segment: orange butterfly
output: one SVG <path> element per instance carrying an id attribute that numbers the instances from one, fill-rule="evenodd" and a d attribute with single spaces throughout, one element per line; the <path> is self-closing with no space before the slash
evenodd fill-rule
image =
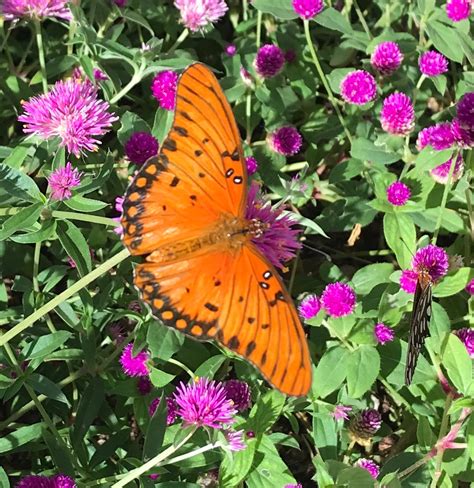
<path id="1" fill-rule="evenodd" d="M 263 223 L 244 219 L 247 194 L 247 174 L 238 129 L 230 107 L 215 77 L 209 69 L 200 63 L 189 66 L 178 81 L 174 123 L 157 156 L 148 160 L 135 177 L 125 196 L 122 221 L 124 243 L 133 255 L 146 255 L 146 261 L 135 268 L 135 283 L 154 314 L 165 324 L 200 340 L 213 339 L 251 362 L 272 385 L 284 393 L 297 396 L 307 394 L 311 384 L 311 363 L 305 336 L 297 312 L 287 291 L 273 266 L 250 240 L 263 232 Z"/>

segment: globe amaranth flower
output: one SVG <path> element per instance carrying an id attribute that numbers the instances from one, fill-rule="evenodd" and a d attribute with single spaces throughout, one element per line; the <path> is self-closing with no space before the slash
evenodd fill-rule
<path id="1" fill-rule="evenodd" d="M 443 184 L 447 184 L 452 163 L 453 159 L 454 158 L 450 158 L 449 160 L 441 164 L 430 170 L 430 174 L 434 180 L 438 183 Z M 464 161 L 461 154 L 458 154 L 456 160 L 452 175 L 451 181 L 454 182 L 458 181 L 461 177 L 463 173 L 464 167 Z"/>
<path id="2" fill-rule="evenodd" d="M 369 459 L 364 458 L 360 458 L 355 464 L 355 466 L 359 467 L 369 472 L 369 473 L 373 479 L 377 479 L 379 475 L 380 469 L 378 465 L 373 461 Z"/>
<path id="3" fill-rule="evenodd" d="M 341 95 L 346 102 L 358 105 L 363 105 L 375 99 L 377 91 L 377 85 L 374 77 L 369 73 L 363 70 L 357 70 L 347 74 L 342 80 L 340 84 L 340 89 Z"/>
<path id="4" fill-rule="evenodd" d="M 284 488 L 303 488 L 301 483 L 296 483 L 298 484 L 286 484 Z"/>
<path id="5" fill-rule="evenodd" d="M 267 137 L 267 141 L 271 149 L 277 153 L 285 156 L 289 156 L 297 154 L 301 148 L 303 140 L 301 135 L 295 127 L 289 126 L 284 126 L 270 133 Z"/>
<path id="6" fill-rule="evenodd" d="M 139 377 L 137 384 L 137 389 L 140 394 L 144 396 L 149 394 L 152 391 L 153 385 L 151 381 L 148 376 L 141 376 L 143 377 Z"/>
<path id="7" fill-rule="evenodd" d="M 381 415 L 376 410 L 368 408 L 360 412 L 353 417 L 352 418 L 349 424 L 349 431 L 352 437 L 360 444 L 364 444 L 364 442 L 369 440 L 379 429 L 382 423 Z"/>
<path id="8" fill-rule="evenodd" d="M 298 307 L 298 311 L 300 315 L 303 319 L 308 320 L 316 316 L 319 312 L 321 308 L 321 303 L 319 299 L 316 295 L 312 294 L 307 296 L 303 299 Z"/>
<path id="9" fill-rule="evenodd" d="M 48 178 L 48 183 L 51 190 L 51 199 L 61 201 L 68 199 L 72 196 L 71 189 L 78 186 L 80 183 L 80 174 L 77 168 L 73 168 L 70 162 L 67 162 L 65 166 L 52 172 Z"/>
<path id="10" fill-rule="evenodd" d="M 454 332 L 457 336 L 464 344 L 467 350 L 467 351 L 471 358 L 474 358 L 474 329 L 464 328 L 454 331 Z"/>
<path id="11" fill-rule="evenodd" d="M 227 447 L 229 450 L 234 452 L 239 451 L 245 450 L 247 446 L 246 445 L 243 438 L 244 431 L 242 430 L 237 431 L 230 429 L 224 429 L 224 435 L 228 444 Z"/>
<path id="12" fill-rule="evenodd" d="M 374 335 L 377 342 L 382 345 L 393 340 L 395 335 L 393 329 L 392 329 L 384 324 L 385 323 L 380 322 L 375 325 L 374 330 Z"/>
<path id="13" fill-rule="evenodd" d="M 324 4 L 323 0 L 292 0 L 292 5 L 295 12 L 302 18 L 308 20 L 313 18 L 320 13 L 324 8 Z"/>
<path id="14" fill-rule="evenodd" d="M 404 136 L 409 134 L 414 129 L 415 115 L 414 108 L 411 99 L 404 93 L 397 92 L 390 95 L 384 100 L 380 116 L 382 128 L 390 134 Z"/>
<path id="15" fill-rule="evenodd" d="M 94 68 L 93 71 L 93 75 L 95 80 L 98 81 L 105 81 L 109 79 L 109 78 L 102 70 L 98 68 Z"/>
<path id="16" fill-rule="evenodd" d="M 223 385 L 227 399 L 232 401 L 234 407 L 240 412 L 247 410 L 250 406 L 251 402 L 251 390 L 249 386 L 246 382 L 235 379 L 227 380 Z"/>
<path id="17" fill-rule="evenodd" d="M 0 4 L 0 11 L 5 19 L 5 20 L 10 21 L 17 20 L 22 18 L 31 19 L 37 19 L 42 20 L 49 17 L 53 17 L 68 20 L 72 20 L 72 14 L 70 10 L 67 6 L 68 0 L 3 0 Z"/>
<path id="18" fill-rule="evenodd" d="M 237 412 L 233 405 L 232 401 L 227 398 L 223 385 L 207 378 L 200 378 L 196 381 L 187 385 L 181 382 L 177 388 L 174 396 L 177 406 L 177 413 L 187 425 L 206 426 L 213 428 L 221 428 L 223 424 L 231 424 L 235 421 L 234 416 Z"/>
<path id="19" fill-rule="evenodd" d="M 352 412 L 352 407 L 341 405 L 336 405 L 332 413 L 331 414 L 335 420 L 343 419 L 345 420 L 349 419 L 348 412 Z"/>
<path id="20" fill-rule="evenodd" d="M 441 247 L 431 244 L 418 250 L 412 259 L 411 265 L 413 270 L 414 271 L 419 274 L 425 272 L 429 274 L 432 281 L 435 282 L 445 276 L 448 270 L 449 264 L 448 254 Z"/>
<path id="21" fill-rule="evenodd" d="M 448 71 L 449 64 L 447 58 L 440 53 L 431 50 L 422 54 L 419 58 L 418 65 L 419 63 L 419 68 L 422 74 L 429 77 L 435 77 L 440 75 Z"/>
<path id="22" fill-rule="evenodd" d="M 446 4 L 446 11 L 448 18 L 454 22 L 458 22 L 463 20 L 469 18 L 472 8 L 472 0 L 448 0 Z"/>
<path id="23" fill-rule="evenodd" d="M 65 81 L 58 81 L 48 93 L 32 98 L 23 104 L 24 113 L 17 119 L 25 124 L 23 128 L 25 133 L 38 135 L 41 139 L 49 139 L 53 137 L 59 137 L 61 146 L 66 147 L 68 151 L 78 157 L 83 151 L 96 151 L 100 142 L 95 137 L 106 134 L 118 117 L 108 112 L 109 104 L 97 98 L 97 90 L 91 82 L 69 79 Z"/>
<path id="24" fill-rule="evenodd" d="M 77 486 L 74 480 L 68 476 L 61 474 L 50 476 L 51 477 L 36 475 L 30 475 L 22 478 L 16 486 L 16 488 L 76 488 Z"/>
<path id="25" fill-rule="evenodd" d="M 415 271 L 409 269 L 407 270 L 403 270 L 400 279 L 400 285 L 403 290 L 407 293 L 411 294 L 415 293 L 417 284 L 418 277 L 418 273 Z"/>
<path id="26" fill-rule="evenodd" d="M 258 194 L 259 186 L 256 182 L 252 182 L 247 197 L 246 220 L 258 222 L 262 227 L 262 232 L 258 235 L 252 238 L 252 241 L 274 266 L 283 269 L 286 262 L 296 256 L 296 250 L 301 248 L 301 244 L 298 239 L 300 231 L 295 225 L 294 221 L 289 215 L 284 213 L 284 208 L 273 208 L 269 202 L 265 202 Z"/>
<path id="27" fill-rule="evenodd" d="M 239 70 L 242 82 L 243 82 L 245 86 L 250 87 L 252 87 L 254 83 L 252 76 L 249 71 L 242 66 L 241 66 L 240 70 Z"/>
<path id="28" fill-rule="evenodd" d="M 168 426 L 174 423 L 177 417 L 177 405 L 176 400 L 172 397 L 166 397 L 167 413 L 167 418 L 166 422 Z M 158 407 L 160 402 L 160 398 L 155 398 L 151 403 L 148 410 L 150 416 L 153 416 Z"/>
<path id="29" fill-rule="evenodd" d="M 160 107 L 166 110 L 170 111 L 174 110 L 177 85 L 179 76 L 176 72 L 169 70 L 158 72 L 153 79 L 151 87 L 152 93 L 154 97 L 158 102 Z"/>
<path id="30" fill-rule="evenodd" d="M 230 44 L 226 46 L 225 51 L 225 52 L 228 56 L 233 57 L 237 52 L 237 47 L 234 45 L 236 44 Z"/>
<path id="31" fill-rule="evenodd" d="M 158 153 L 159 145 L 157 140 L 154 136 L 147 132 L 134 132 L 124 146 L 126 156 L 133 163 L 142 164 L 150 158 L 154 156 Z"/>
<path id="32" fill-rule="evenodd" d="M 114 0 L 114 3 L 120 8 L 122 8 L 126 6 L 127 0 Z"/>
<path id="33" fill-rule="evenodd" d="M 460 137 L 462 145 L 465 147 L 470 147 L 474 146 L 474 92 L 465 93 L 457 105 L 457 117 L 453 123 Z"/>
<path id="34" fill-rule="evenodd" d="M 217 21 L 224 16 L 228 9 L 227 3 L 223 0 L 175 0 L 174 3 L 175 7 L 179 9 L 182 22 L 186 28 L 193 32 L 202 31 L 208 26 Z"/>
<path id="35" fill-rule="evenodd" d="M 248 175 L 252 175 L 256 173 L 258 169 L 258 163 L 256 159 L 252 156 L 249 156 L 245 158 L 247 170 Z"/>
<path id="36" fill-rule="evenodd" d="M 399 181 L 396 181 L 389 185 L 386 190 L 387 198 L 388 202 L 395 206 L 404 206 L 411 196 L 411 192 L 409 187 L 405 184 Z"/>
<path id="37" fill-rule="evenodd" d="M 278 46 L 271 44 L 266 44 L 259 48 L 254 62 L 254 66 L 257 74 L 264 78 L 270 78 L 275 76 L 281 72 L 285 63 L 285 57 L 283 51 Z"/>
<path id="38" fill-rule="evenodd" d="M 120 358 L 120 362 L 124 373 L 129 376 L 135 377 L 136 376 L 149 376 L 149 371 L 147 363 L 150 358 L 149 352 L 145 350 L 140 351 L 137 355 L 133 356 L 133 350 L 134 344 L 130 342 L 124 349 Z"/>
<path id="39" fill-rule="evenodd" d="M 387 41 L 378 44 L 375 48 L 371 56 L 371 64 L 380 74 L 388 76 L 395 72 L 400 66 L 404 57 L 397 42 Z"/>
<path id="40" fill-rule="evenodd" d="M 466 291 L 471 295 L 474 295 L 474 278 L 472 279 L 471 279 L 469 283 L 466 285 L 465 290 Z"/>
<path id="41" fill-rule="evenodd" d="M 347 284 L 340 282 L 336 282 L 327 285 L 321 296 L 321 304 L 327 314 L 333 317 L 342 317 L 351 314 L 354 310 L 356 303 L 356 296 L 354 290 Z"/>
<path id="42" fill-rule="evenodd" d="M 457 135 L 453 124 L 449 122 L 444 122 L 422 129 L 418 134 L 416 146 L 418 150 L 421 150 L 428 145 L 430 145 L 436 150 L 442 150 L 450 148 L 457 143 Z"/>
<path id="43" fill-rule="evenodd" d="M 123 229 L 120 222 L 122 217 L 123 211 L 123 207 L 124 197 L 116 197 L 114 207 L 116 211 L 120 213 L 121 214 L 117 217 L 112 218 L 117 222 L 117 227 L 114 228 L 114 232 L 119 235 L 123 235 Z"/>

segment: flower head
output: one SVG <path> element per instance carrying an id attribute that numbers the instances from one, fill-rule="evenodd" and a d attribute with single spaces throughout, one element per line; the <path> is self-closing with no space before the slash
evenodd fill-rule
<path id="1" fill-rule="evenodd" d="M 340 92 L 345 101 L 352 104 L 363 105 L 375 99 L 377 91 L 377 87 L 375 79 L 371 74 L 363 70 L 357 70 L 349 73 L 343 78 L 340 84 Z"/>
<path id="2" fill-rule="evenodd" d="M 442 248 L 431 244 L 420 249 L 415 253 L 411 263 L 413 271 L 419 274 L 422 272 L 428 273 L 433 282 L 437 281 L 447 273 L 449 265 L 448 255 Z"/>
<path id="3" fill-rule="evenodd" d="M 403 270 L 400 279 L 400 285 L 403 290 L 407 293 L 411 294 L 415 293 L 417 284 L 418 277 L 418 273 L 412 270 L 408 269 L 409 270 Z"/>
<path id="4" fill-rule="evenodd" d="M 140 352 L 135 356 L 133 356 L 133 343 L 129 343 L 124 349 L 121 356 L 120 361 L 124 373 L 129 376 L 149 376 L 149 371 L 146 363 L 147 363 L 150 358 L 148 351 L 144 350 Z"/>
<path id="5" fill-rule="evenodd" d="M 79 185 L 80 183 L 80 174 L 77 168 L 73 168 L 70 162 L 67 162 L 65 166 L 52 172 L 48 178 L 48 182 L 51 190 L 51 199 L 62 201 L 70 198 L 72 195 L 71 189 Z"/>
<path id="6" fill-rule="evenodd" d="M 24 113 L 17 119 L 25 124 L 23 128 L 25 133 L 32 133 L 43 139 L 49 139 L 53 137 L 59 137 L 61 146 L 65 147 L 78 158 L 80 153 L 86 151 L 96 151 L 100 142 L 94 137 L 105 134 L 118 118 L 107 111 L 109 107 L 108 103 L 97 98 L 97 90 L 91 82 L 69 79 L 65 81 L 58 81 L 48 93 L 32 98 L 23 104 Z"/>
<path id="7" fill-rule="evenodd" d="M 408 186 L 398 180 L 387 187 L 387 198 L 388 202 L 395 206 L 402 206 L 406 204 L 411 195 L 411 192 Z"/>
<path id="8" fill-rule="evenodd" d="M 227 399 L 232 401 L 234 407 L 240 412 L 247 410 L 250 406 L 251 402 L 251 390 L 249 386 L 246 382 L 234 379 L 232 379 L 227 381 L 223 384 Z"/>
<path id="9" fill-rule="evenodd" d="M 296 483 L 298 484 L 289 484 L 285 485 L 285 487 L 283 488 L 303 488 L 301 483 Z"/>
<path id="10" fill-rule="evenodd" d="M 457 105 L 457 117 L 453 124 L 459 135 L 463 146 L 470 147 L 474 146 L 474 92 L 465 93 Z"/>
<path id="11" fill-rule="evenodd" d="M 452 163 L 453 158 L 451 158 L 444 163 L 443 163 L 430 170 L 430 174 L 435 181 L 441 184 L 447 184 Z M 454 168 L 452 175 L 452 182 L 458 181 L 461 177 L 463 173 L 464 167 L 464 161 L 461 154 L 458 154 L 456 160 Z"/>
<path id="12" fill-rule="evenodd" d="M 464 344 L 467 350 L 467 351 L 471 358 L 474 358 L 474 329 L 464 328 L 460 329 L 459 329 L 454 332 L 458 337 Z"/>
<path id="13" fill-rule="evenodd" d="M 421 150 L 428 145 L 430 145 L 436 150 L 442 150 L 447 149 L 457 143 L 459 136 L 456 130 L 456 125 L 449 122 L 443 122 L 423 129 L 418 133 L 417 142 L 417 149 Z"/>
<path id="14" fill-rule="evenodd" d="M 175 422 L 177 415 L 177 405 L 176 400 L 172 397 L 166 397 L 167 414 L 167 418 L 166 422 L 168 426 Z M 150 416 L 153 416 L 158 407 L 160 402 L 160 398 L 155 398 L 149 406 L 148 410 Z"/>
<path id="15" fill-rule="evenodd" d="M 151 87 L 152 93 L 154 97 L 158 102 L 161 108 L 170 111 L 174 110 L 177 85 L 178 79 L 178 75 L 175 71 L 168 70 L 158 72 L 153 79 Z"/>
<path id="16" fill-rule="evenodd" d="M 289 126 L 284 126 L 274 131 L 267 136 L 267 142 L 272 150 L 284 156 L 289 156 L 297 154 L 301 148 L 303 139 L 301 135 L 295 127 Z"/>
<path id="17" fill-rule="evenodd" d="M 258 222 L 262 225 L 263 231 L 251 240 L 257 247 L 270 261 L 275 266 L 282 269 L 287 261 L 296 256 L 295 251 L 301 248 L 301 244 L 298 240 L 300 229 L 294 227 L 295 221 L 288 215 L 283 213 L 284 208 L 273 208 L 269 202 L 265 202 L 258 194 L 259 186 L 257 183 L 252 183 L 249 190 L 247 198 L 246 216 L 246 220 Z"/>
<path id="18" fill-rule="evenodd" d="M 16 20 L 23 18 L 32 19 L 37 19 L 41 20 L 50 17 L 60 18 L 66 20 L 72 20 L 72 14 L 70 10 L 67 6 L 68 0 L 3 0 L 0 4 L 0 11 L 3 15 L 5 19 L 9 21 Z"/>
<path id="19" fill-rule="evenodd" d="M 254 81 L 249 71 L 242 66 L 241 66 L 240 70 L 239 70 L 242 81 L 247 87 L 252 87 L 254 82 Z"/>
<path id="20" fill-rule="evenodd" d="M 20 481 L 16 486 L 16 488 L 76 488 L 77 486 L 74 480 L 68 476 L 61 474 L 50 476 L 51 477 L 36 475 L 30 475 L 23 478 Z"/>
<path id="21" fill-rule="evenodd" d="M 474 278 L 472 279 L 471 279 L 469 283 L 466 285 L 465 289 L 470 295 L 474 295 Z"/>
<path id="22" fill-rule="evenodd" d="M 323 0 L 292 0 L 292 5 L 295 12 L 302 18 L 308 20 L 313 18 L 320 13 L 324 8 L 324 4 Z"/>
<path id="23" fill-rule="evenodd" d="M 420 56 L 418 62 L 421 73 L 429 77 L 435 77 L 440 75 L 448 71 L 449 63 L 445 56 L 435 51 L 430 50 L 424 53 Z"/>
<path id="24" fill-rule="evenodd" d="M 361 458 L 355 463 L 355 466 L 359 467 L 368 471 L 372 478 L 376 480 L 379 475 L 380 469 L 378 465 L 373 461 L 369 459 Z"/>
<path id="25" fill-rule="evenodd" d="M 93 71 L 93 75 L 95 80 L 98 81 L 105 81 L 109 79 L 109 78 L 103 71 L 98 68 L 94 68 Z"/>
<path id="26" fill-rule="evenodd" d="M 226 54 L 231 57 L 235 55 L 237 52 L 237 47 L 234 45 L 236 44 L 230 44 L 226 46 L 225 51 Z"/>
<path id="27" fill-rule="evenodd" d="M 378 343 L 383 345 L 388 342 L 392 341 L 394 338 L 394 333 L 393 329 L 392 329 L 384 324 L 384 323 L 381 322 L 376 324 L 374 328 L 374 332 L 375 338 Z"/>
<path id="28" fill-rule="evenodd" d="M 236 412 L 231 400 L 227 398 L 225 389 L 222 384 L 211 381 L 206 378 L 200 378 L 196 381 L 187 385 L 181 382 L 177 388 L 174 396 L 177 406 L 177 414 L 182 417 L 185 424 L 191 424 L 199 426 L 206 426 L 214 428 L 221 428 L 223 424 L 232 424 L 234 421 L 234 416 Z"/>
<path id="29" fill-rule="evenodd" d="M 319 299 L 316 295 L 307 295 L 301 302 L 298 308 L 298 311 L 301 317 L 308 320 L 316 316 L 319 312 L 321 308 L 321 303 Z"/>
<path id="30" fill-rule="evenodd" d="M 228 449 L 235 452 L 244 450 L 247 446 L 246 445 L 243 438 L 244 431 L 242 430 L 237 431 L 230 429 L 225 429 L 224 434 L 228 443 Z"/>
<path id="31" fill-rule="evenodd" d="M 355 307 L 356 301 L 356 296 L 354 290 L 347 284 L 340 282 L 336 282 L 327 285 L 321 296 L 321 305 L 328 314 L 333 317 L 340 317 L 348 315 L 352 313 Z"/>
<path id="32" fill-rule="evenodd" d="M 125 153 L 130 161 L 137 164 L 142 164 L 150 158 L 158 153 L 159 145 L 157 139 L 152 135 L 147 132 L 134 132 L 125 145 Z"/>
<path id="33" fill-rule="evenodd" d="M 259 166 L 257 161 L 253 156 L 249 156 L 244 160 L 246 160 L 246 164 L 247 170 L 248 175 L 252 175 L 257 172 Z"/>
<path id="34" fill-rule="evenodd" d="M 382 423 L 381 415 L 376 410 L 368 408 L 360 412 L 353 417 L 349 425 L 349 431 L 353 438 L 357 440 L 360 445 L 369 440 L 379 429 Z"/>
<path id="35" fill-rule="evenodd" d="M 151 381 L 148 376 L 143 376 L 139 378 L 137 382 L 137 389 L 140 394 L 144 396 L 149 394 L 152 390 L 153 385 Z"/>
<path id="36" fill-rule="evenodd" d="M 336 420 L 342 419 L 346 420 L 349 419 L 348 412 L 352 411 L 352 407 L 341 405 L 336 405 L 332 413 L 331 414 L 334 418 Z"/>
<path id="37" fill-rule="evenodd" d="M 409 134 L 414 129 L 415 114 L 413 105 L 411 99 L 403 93 L 397 92 L 390 95 L 383 101 L 383 105 L 380 116 L 382 128 L 390 134 L 404 136 Z"/>
<path id="38" fill-rule="evenodd" d="M 114 232 L 119 235 L 123 235 L 123 229 L 120 222 L 122 217 L 124 197 L 116 197 L 114 207 L 116 211 L 120 213 L 120 216 L 112 218 L 117 222 L 117 227 L 114 228 Z"/>
<path id="39" fill-rule="evenodd" d="M 446 4 L 446 11 L 448 18 L 454 22 L 458 22 L 465 19 L 469 18 L 471 13 L 472 5 L 472 0 L 448 0 Z"/>
<path id="40" fill-rule="evenodd" d="M 278 46 L 271 44 L 266 44 L 259 48 L 254 62 L 254 66 L 257 74 L 264 78 L 270 78 L 275 76 L 282 71 L 285 61 L 284 53 Z"/>
<path id="41" fill-rule="evenodd" d="M 396 71 L 400 66 L 404 57 L 397 42 L 387 41 L 386 42 L 382 42 L 376 46 L 371 56 L 371 65 L 383 75 L 389 75 Z"/>
<path id="42" fill-rule="evenodd" d="M 76 484 L 73 479 L 68 476 L 62 474 L 58 474 L 50 478 L 52 482 L 52 488 L 76 488 Z"/>
<path id="43" fill-rule="evenodd" d="M 122 8 L 126 6 L 127 0 L 114 0 L 114 3 L 120 8 Z"/>
<path id="44" fill-rule="evenodd" d="M 202 31 L 211 24 L 218 21 L 228 11 L 228 6 L 224 0 L 175 0 L 174 5 L 180 10 L 181 22 L 192 32 Z"/>

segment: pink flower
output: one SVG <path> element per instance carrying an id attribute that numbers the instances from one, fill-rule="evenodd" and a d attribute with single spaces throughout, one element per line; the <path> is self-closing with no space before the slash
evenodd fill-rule
<path id="1" fill-rule="evenodd" d="M 466 285 L 465 289 L 470 295 L 474 295 L 474 278 L 472 279 L 471 279 L 469 283 Z"/>
<path id="2" fill-rule="evenodd" d="M 374 77 L 369 73 L 363 70 L 357 70 L 347 74 L 342 80 L 340 84 L 340 89 L 341 95 L 346 102 L 358 105 L 363 105 L 375 99 L 377 91 L 377 85 Z"/>
<path id="3" fill-rule="evenodd" d="M 361 458 L 355 463 L 355 466 L 359 467 L 368 471 L 372 478 L 376 480 L 379 475 L 380 469 L 378 465 L 373 461 L 369 459 Z"/>
<path id="4" fill-rule="evenodd" d="M 107 111 L 109 107 L 108 103 L 97 98 L 97 90 L 91 82 L 69 79 L 65 81 L 58 81 L 48 93 L 32 98 L 23 104 L 24 113 L 17 119 L 25 124 L 23 128 L 25 133 L 32 133 L 43 139 L 49 139 L 53 137 L 59 137 L 61 146 L 66 147 L 68 151 L 78 157 L 83 151 L 97 151 L 99 142 L 95 137 L 105 134 L 118 118 Z"/>
<path id="5" fill-rule="evenodd" d="M 383 105 L 380 116 L 382 128 L 390 134 L 404 136 L 409 134 L 414 129 L 415 115 L 414 108 L 411 99 L 403 93 L 397 92 L 390 95 L 383 101 Z"/>
<path id="6" fill-rule="evenodd" d="M 129 343 L 124 349 L 121 356 L 120 361 L 124 373 L 129 376 L 148 376 L 149 374 L 147 363 L 150 358 L 149 351 L 143 350 L 133 357 L 133 343 Z"/>
<path id="7" fill-rule="evenodd" d="M 254 81 L 249 71 L 242 66 L 241 65 L 240 71 L 240 75 L 243 83 L 248 87 L 252 87 Z"/>
<path id="8" fill-rule="evenodd" d="M 298 484 L 286 484 L 284 488 L 303 488 L 301 483 L 296 483 Z"/>
<path id="9" fill-rule="evenodd" d="M 68 0 L 3 0 L 0 4 L 0 10 L 6 20 L 9 21 L 25 18 L 42 20 L 49 17 L 53 17 L 68 20 L 72 20 L 72 14 L 67 6 Z"/>
<path id="10" fill-rule="evenodd" d="M 417 140 L 417 146 L 418 150 L 421 150 L 428 145 L 430 145 L 436 150 L 443 150 L 452 147 L 457 141 L 458 135 L 453 124 L 449 122 L 443 122 L 423 129 L 419 132 Z"/>
<path id="11" fill-rule="evenodd" d="M 166 397 L 167 413 L 167 418 L 166 422 L 168 426 L 174 423 L 177 417 L 177 403 L 173 397 Z M 148 410 L 150 416 L 153 416 L 157 409 L 160 402 L 160 398 L 155 398 L 151 403 Z"/>
<path id="12" fill-rule="evenodd" d="M 285 57 L 283 51 L 278 46 L 271 44 L 266 44 L 259 48 L 254 62 L 254 66 L 257 74 L 264 78 L 270 78 L 275 76 L 281 72 L 285 63 Z"/>
<path id="13" fill-rule="evenodd" d="M 448 0 L 446 4 L 446 11 L 448 18 L 454 22 L 458 22 L 465 19 L 469 18 L 471 13 L 472 5 L 472 0 Z"/>
<path id="14" fill-rule="evenodd" d="M 97 81 L 105 81 L 109 79 L 109 78 L 103 71 L 98 68 L 94 68 L 93 71 L 94 79 Z"/>
<path id="15" fill-rule="evenodd" d="M 302 18 L 308 20 L 313 18 L 320 13 L 324 8 L 324 4 L 323 0 L 292 0 L 292 5 L 295 12 Z"/>
<path id="16" fill-rule="evenodd" d="M 454 331 L 454 332 L 458 337 L 464 344 L 471 358 L 474 358 L 474 329 L 464 328 Z"/>
<path id="17" fill-rule="evenodd" d="M 354 290 L 347 284 L 340 282 L 336 282 L 327 285 L 321 296 L 321 304 L 327 314 L 333 317 L 342 317 L 351 314 L 354 310 L 356 303 L 356 296 Z"/>
<path id="18" fill-rule="evenodd" d="M 301 317 L 307 320 L 311 319 L 317 315 L 321 308 L 321 304 L 319 298 L 315 295 L 307 295 L 301 302 L 298 308 L 298 311 Z"/>
<path id="19" fill-rule="evenodd" d="M 178 78 L 179 78 L 177 73 L 170 70 L 161 71 L 155 75 L 151 86 L 152 94 L 158 102 L 161 108 L 170 111 L 174 110 L 176 93 Z"/>
<path id="20" fill-rule="evenodd" d="M 240 451 L 246 449 L 246 445 L 243 438 L 244 430 L 235 431 L 231 429 L 225 429 L 224 434 L 228 443 L 228 447 L 230 451 L 235 451 L 233 452 Z"/>
<path id="21" fill-rule="evenodd" d="M 72 195 L 71 189 L 79 185 L 80 183 L 80 174 L 77 168 L 73 168 L 70 162 L 67 162 L 64 168 L 60 168 L 51 173 L 48 178 L 48 182 L 51 190 L 51 199 L 62 201 L 70 198 Z"/>
<path id="22" fill-rule="evenodd" d="M 237 52 L 237 47 L 233 44 L 229 44 L 225 49 L 225 53 L 229 56 L 231 57 L 235 55 Z"/>
<path id="23" fill-rule="evenodd" d="M 406 293 L 413 294 L 415 293 L 417 284 L 418 277 L 418 273 L 412 270 L 403 270 L 400 279 L 400 286 Z"/>
<path id="24" fill-rule="evenodd" d="M 451 157 L 449 160 L 441 164 L 430 170 L 430 173 L 433 179 L 438 183 L 443 184 L 447 184 L 452 163 L 453 159 Z M 452 176 L 452 182 L 458 181 L 461 177 L 463 173 L 464 167 L 464 162 L 461 154 L 458 154 Z"/>
<path id="25" fill-rule="evenodd" d="M 246 382 L 235 379 L 232 379 L 227 381 L 223 384 L 227 399 L 232 401 L 233 404 L 237 411 L 242 412 L 246 410 L 250 407 L 251 403 L 251 390 L 249 386 Z"/>
<path id="26" fill-rule="evenodd" d="M 22 478 L 16 486 L 16 488 L 76 488 L 77 486 L 74 480 L 68 476 L 61 474 L 50 476 L 50 477 L 38 475 L 30 475 Z"/>
<path id="27" fill-rule="evenodd" d="M 432 281 L 435 282 L 445 276 L 448 270 L 449 262 L 447 253 L 441 247 L 431 244 L 418 250 L 413 258 L 411 263 L 413 271 L 414 271 L 418 274 L 425 272 L 429 274 Z"/>
<path id="28" fill-rule="evenodd" d="M 352 411 L 352 407 L 341 405 L 336 405 L 333 412 L 331 414 L 334 418 L 336 420 L 342 419 L 346 420 L 349 419 L 348 412 Z"/>
<path id="29" fill-rule="evenodd" d="M 430 50 L 424 53 L 420 56 L 418 62 L 420 70 L 425 76 L 431 77 L 435 77 L 440 75 L 448 71 L 449 63 L 445 56 L 435 51 Z"/>
<path id="30" fill-rule="evenodd" d="M 154 156 L 158 153 L 159 145 L 157 139 L 151 134 L 147 132 L 134 132 L 126 143 L 124 148 L 126 155 L 131 162 L 138 164 L 142 164 L 148 160 L 149 158 Z"/>
<path id="31" fill-rule="evenodd" d="M 411 192 L 408 186 L 403 183 L 399 181 L 397 181 L 388 186 L 387 191 L 387 198 L 388 202 L 395 206 L 402 206 L 406 204 L 411 195 Z"/>
<path id="32" fill-rule="evenodd" d="M 137 389 L 140 394 L 144 396 L 149 394 L 152 390 L 153 385 L 151 381 L 148 376 L 141 376 L 143 377 L 139 377 L 137 384 Z"/>
<path id="33" fill-rule="evenodd" d="M 245 160 L 246 160 L 247 171 L 248 175 L 252 175 L 256 173 L 258 169 L 258 163 L 256 159 L 252 156 L 248 156 Z"/>
<path id="34" fill-rule="evenodd" d="M 123 229 L 120 222 L 122 217 L 124 197 L 116 197 L 115 202 L 115 210 L 120 213 L 120 217 L 114 217 L 113 220 L 117 221 L 117 226 L 118 227 L 114 228 L 114 232 L 119 235 L 123 235 Z"/>
<path id="35" fill-rule="evenodd" d="M 394 338 L 394 333 L 393 329 L 392 329 L 384 324 L 384 323 L 381 322 L 376 324 L 374 328 L 374 332 L 375 338 L 378 343 L 383 345 L 388 342 L 391 342 Z"/>
<path id="36" fill-rule="evenodd" d="M 272 150 L 284 156 L 289 156 L 297 154 L 301 148 L 303 140 L 301 135 L 295 127 L 289 126 L 284 126 L 274 131 L 267 136 L 267 142 Z"/>
<path id="37" fill-rule="evenodd" d="M 203 31 L 206 27 L 219 20 L 228 11 L 228 6 L 224 0 L 174 0 L 174 6 L 180 10 L 181 21 L 191 32 Z"/>
<path id="38" fill-rule="evenodd" d="M 382 42 L 376 46 L 371 56 L 371 63 L 373 67 L 383 75 L 389 75 L 396 71 L 400 66 L 404 57 L 397 43 L 395 42 L 388 41 L 386 42 Z"/>
<path id="39" fill-rule="evenodd" d="M 470 147 L 474 146 L 474 92 L 465 93 L 457 105 L 457 118 L 453 124 L 456 128 L 458 133 L 461 138 L 462 145 L 466 147 Z"/>

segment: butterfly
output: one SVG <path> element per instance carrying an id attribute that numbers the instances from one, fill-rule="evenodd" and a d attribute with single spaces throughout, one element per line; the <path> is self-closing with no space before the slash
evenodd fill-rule
<path id="1" fill-rule="evenodd" d="M 254 244 L 251 238 L 265 231 L 263 223 L 244 219 L 247 196 L 247 172 L 237 125 L 231 109 L 215 76 L 204 64 L 196 63 L 185 69 L 178 81 L 173 125 L 157 156 L 149 159 L 135 176 L 124 197 L 122 222 L 124 243 L 132 255 L 143 255 L 146 261 L 136 266 L 134 280 L 143 300 L 151 307 L 153 315 L 166 325 L 199 340 L 214 340 L 255 365 L 269 383 L 285 394 L 299 396 L 307 394 L 311 384 L 311 362 L 305 335 L 293 302 L 275 268 Z"/>
<path id="2" fill-rule="evenodd" d="M 410 386 L 421 349 L 425 341 L 425 338 L 429 336 L 429 327 L 432 309 L 432 292 L 433 280 L 428 272 L 421 270 L 418 275 L 414 299 L 413 309 L 410 322 L 410 331 L 405 372 L 405 383 Z"/>

